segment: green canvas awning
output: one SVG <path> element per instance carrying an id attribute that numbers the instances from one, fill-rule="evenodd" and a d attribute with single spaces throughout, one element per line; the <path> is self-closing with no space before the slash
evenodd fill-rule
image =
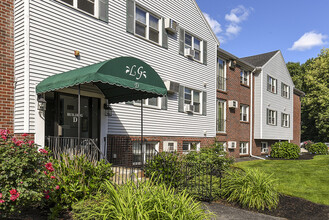
<path id="1" fill-rule="evenodd" d="M 144 62 L 136 58 L 130 57 L 119 57 L 106 61 L 91 65 L 48 77 L 37 85 L 36 90 L 37 94 L 58 90 L 75 86 L 81 84 L 92 83 L 98 87 L 110 103 L 115 103 L 163 96 L 167 94 L 167 90 L 161 78 L 153 68 Z"/>

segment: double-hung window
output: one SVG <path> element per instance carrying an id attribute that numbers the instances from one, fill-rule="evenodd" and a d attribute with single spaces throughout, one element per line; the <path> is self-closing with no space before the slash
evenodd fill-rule
<path id="1" fill-rule="evenodd" d="M 248 154 L 248 142 L 240 142 L 240 148 L 239 153 L 242 154 Z"/>
<path id="2" fill-rule="evenodd" d="M 142 102 L 143 100 L 143 105 L 144 107 L 159 108 L 160 110 L 161 106 L 161 103 L 160 98 L 150 98 L 148 99 L 143 99 Z M 134 100 L 134 105 L 141 105 L 141 100 L 137 100 L 135 102 Z"/>
<path id="3" fill-rule="evenodd" d="M 240 104 L 240 121 L 247 122 L 249 121 L 249 106 L 247 105 Z"/>
<path id="4" fill-rule="evenodd" d="M 107 21 L 108 19 L 108 0 L 60 0 L 60 1 L 72 6 L 73 7 L 89 14 L 93 15 L 93 16 L 102 20 Z"/>
<path id="5" fill-rule="evenodd" d="M 269 152 L 268 143 L 269 142 L 261 142 L 261 153 L 268 153 Z"/>
<path id="6" fill-rule="evenodd" d="M 226 91 L 226 61 L 222 60 L 223 59 L 218 59 L 217 62 L 218 63 L 217 70 L 217 89 L 219 90 Z"/>
<path id="7" fill-rule="evenodd" d="M 287 85 L 283 83 L 281 83 L 281 93 L 282 97 L 288 98 L 289 100 L 290 96 L 290 87 Z"/>
<path id="8" fill-rule="evenodd" d="M 185 142 L 184 140 L 183 145 L 183 153 L 188 153 L 192 151 L 199 151 L 200 149 L 200 143 L 198 142 Z"/>
<path id="9" fill-rule="evenodd" d="M 217 132 L 225 132 L 226 122 L 226 101 L 224 100 L 218 100 L 217 113 Z"/>
<path id="10" fill-rule="evenodd" d="M 192 50 L 194 50 L 194 57 L 192 57 L 196 60 L 201 61 L 201 47 L 202 41 L 194 36 L 187 33 L 185 33 L 185 47 L 186 49 L 189 48 Z"/>
<path id="11" fill-rule="evenodd" d="M 277 79 L 274 78 L 268 75 L 267 78 L 267 90 L 275 94 L 277 93 Z"/>
<path id="12" fill-rule="evenodd" d="M 202 92 L 185 87 L 184 96 L 184 104 L 187 105 L 192 105 L 193 107 L 192 111 L 196 113 L 201 113 L 201 93 Z"/>
<path id="13" fill-rule="evenodd" d="M 133 165 L 140 165 L 145 163 L 150 160 L 156 155 L 159 150 L 159 142 L 144 142 L 142 146 L 139 141 L 134 141 L 132 144 L 132 151 L 133 157 L 132 159 Z"/>
<path id="14" fill-rule="evenodd" d="M 240 83 L 248 86 L 249 84 L 249 71 L 247 71 L 241 70 L 240 75 Z"/>
<path id="15" fill-rule="evenodd" d="M 156 16 L 139 7 L 136 7 L 135 20 L 135 34 L 158 44 L 160 43 L 160 34 L 159 21 L 160 19 Z"/>
<path id="16" fill-rule="evenodd" d="M 272 110 L 268 109 L 267 110 L 267 124 L 276 126 L 277 124 L 277 111 Z"/>
<path id="17" fill-rule="evenodd" d="M 288 127 L 286 128 L 290 127 L 290 115 L 288 114 L 282 113 L 281 116 L 281 126 L 284 127 Z"/>

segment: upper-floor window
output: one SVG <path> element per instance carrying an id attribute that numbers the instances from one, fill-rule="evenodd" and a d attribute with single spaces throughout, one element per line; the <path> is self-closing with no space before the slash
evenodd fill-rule
<path id="1" fill-rule="evenodd" d="M 63 2 L 70 5 L 75 8 L 92 15 L 102 20 L 107 21 L 108 19 L 108 0 L 60 0 Z"/>
<path id="2" fill-rule="evenodd" d="M 288 98 L 289 100 L 290 96 L 290 86 L 287 85 L 283 83 L 281 83 L 281 93 L 282 97 Z"/>
<path id="3" fill-rule="evenodd" d="M 192 57 L 196 60 L 201 61 L 201 43 L 202 41 L 194 36 L 187 33 L 185 33 L 185 48 L 189 48 L 193 50 L 194 50 L 194 57 Z"/>
<path id="4" fill-rule="evenodd" d="M 249 106 L 247 105 L 240 104 L 240 121 L 247 122 L 249 121 Z"/>
<path id="5" fill-rule="evenodd" d="M 274 78 L 268 75 L 267 78 L 267 90 L 275 94 L 277 93 L 277 79 Z"/>
<path id="6" fill-rule="evenodd" d="M 194 108 L 190 110 L 196 113 L 201 113 L 200 102 L 201 104 L 201 99 L 200 95 L 201 93 L 202 92 L 195 90 L 185 87 L 184 94 L 184 104 L 187 105 L 192 105 L 193 107 Z"/>
<path id="7" fill-rule="evenodd" d="M 240 75 L 240 83 L 245 85 L 249 85 L 249 71 L 247 71 L 241 70 Z"/>
<path id="8" fill-rule="evenodd" d="M 143 100 L 143 105 L 144 107 L 159 108 L 160 110 L 161 106 L 161 102 L 160 99 L 162 98 L 151 98 L 147 99 L 143 99 L 142 102 Z M 137 100 L 133 102 L 135 106 L 136 105 L 141 105 L 141 101 L 142 100 Z"/>
<path id="9" fill-rule="evenodd" d="M 221 59 L 217 59 L 218 64 L 217 69 L 217 89 L 224 91 L 226 91 L 226 61 L 225 61 Z"/>
<path id="10" fill-rule="evenodd" d="M 217 132 L 225 132 L 226 122 L 226 101 L 224 100 L 218 100 L 217 113 Z"/>
<path id="11" fill-rule="evenodd" d="M 267 110 L 267 124 L 276 126 L 277 124 L 277 111 L 272 110 L 268 109 Z"/>
<path id="12" fill-rule="evenodd" d="M 136 34 L 147 39 L 159 44 L 159 38 L 160 34 L 159 21 L 160 19 L 156 16 L 150 13 L 145 10 L 138 7 L 136 7 L 135 24 L 135 34 Z"/>
<path id="13" fill-rule="evenodd" d="M 284 127 L 290 127 L 290 115 L 288 114 L 282 113 L 281 116 L 281 126 Z"/>

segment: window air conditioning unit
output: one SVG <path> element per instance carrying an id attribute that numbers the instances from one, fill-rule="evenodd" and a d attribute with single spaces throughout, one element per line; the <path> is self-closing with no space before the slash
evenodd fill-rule
<path id="1" fill-rule="evenodd" d="M 178 93 L 179 91 L 179 83 L 178 83 L 171 81 L 167 80 L 169 81 L 164 81 L 164 83 L 167 89 L 168 93 Z"/>
<path id="2" fill-rule="evenodd" d="M 234 100 L 229 100 L 228 104 L 229 108 L 238 108 L 238 102 Z"/>
<path id="3" fill-rule="evenodd" d="M 228 144 L 228 149 L 235 149 L 237 144 L 236 145 L 236 141 L 229 141 Z"/>
<path id="4" fill-rule="evenodd" d="M 236 63 L 236 60 L 230 60 L 229 63 L 229 67 L 233 69 L 235 69 L 237 61 Z"/>
<path id="5" fill-rule="evenodd" d="M 185 56 L 192 58 L 194 57 L 194 50 L 190 48 L 185 48 Z"/>
<path id="6" fill-rule="evenodd" d="M 163 141 L 163 151 L 166 152 L 173 152 L 177 151 L 177 141 Z"/>
<path id="7" fill-rule="evenodd" d="M 175 21 L 169 18 L 166 18 L 165 21 L 165 28 L 168 32 L 175 33 L 177 32 L 178 27 L 178 23 Z"/>
<path id="8" fill-rule="evenodd" d="M 193 105 L 185 104 L 184 107 L 184 111 L 187 112 L 193 112 L 194 108 L 194 106 Z"/>

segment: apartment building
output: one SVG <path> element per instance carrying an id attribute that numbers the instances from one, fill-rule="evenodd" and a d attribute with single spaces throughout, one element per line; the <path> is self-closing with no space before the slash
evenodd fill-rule
<path id="1" fill-rule="evenodd" d="M 277 141 L 286 140 L 297 143 L 300 136 L 300 96 L 304 94 L 294 88 L 280 51 L 248 57 L 241 59 L 221 49 L 218 41 L 195 1 L 154 1 L 130 0 L 125 1 L 103 0 L 88 1 L 80 0 L 62 0 L 36 1 L 14 0 L 15 6 L 12 1 L 1 1 L 0 6 L 3 12 L 0 17 L 5 25 L 1 27 L 1 38 L 7 43 L 0 45 L 2 86 L 1 100 L 3 104 L 0 119 L 1 128 L 8 128 L 17 133 L 28 133 L 35 138 L 36 143 L 47 147 L 53 143 L 67 145 L 80 141 L 93 140 L 112 163 L 120 163 L 127 160 L 129 164 L 142 163 L 146 158 L 146 152 L 171 151 L 186 153 L 207 146 L 215 141 L 222 142 L 229 154 L 236 157 L 266 154 L 271 144 Z"/>

